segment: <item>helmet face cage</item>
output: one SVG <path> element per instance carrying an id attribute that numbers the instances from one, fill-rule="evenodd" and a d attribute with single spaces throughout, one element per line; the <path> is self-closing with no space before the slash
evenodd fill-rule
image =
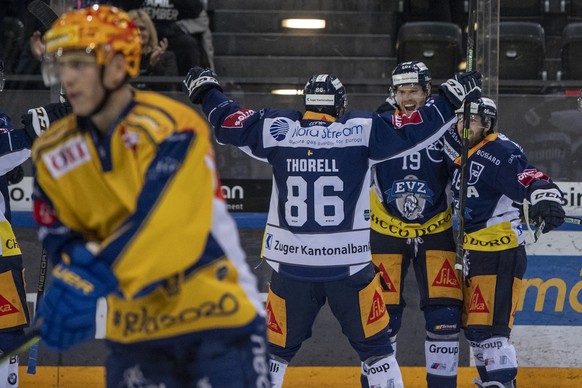
<path id="1" fill-rule="evenodd" d="M 333 75 L 325 74 L 313 75 L 305 85 L 303 93 L 305 109 L 310 111 L 319 112 L 338 117 L 344 114 L 347 108 L 347 97 L 345 88 L 339 79 Z"/>
<path id="2" fill-rule="evenodd" d="M 431 76 L 428 67 L 423 62 L 417 61 L 413 61 L 409 62 L 405 62 L 398 64 L 392 73 L 392 83 L 388 91 L 394 96 L 399 85 L 419 84 L 428 97 L 431 95 Z"/>
<path id="3" fill-rule="evenodd" d="M 61 16 L 45 34 L 46 48 L 46 67 L 43 71 L 45 83 L 49 82 L 47 86 L 53 84 L 59 80 L 55 73 L 58 69 L 58 59 L 64 52 L 74 50 L 81 51 L 95 55 L 97 65 L 107 65 L 115 53 L 120 53 L 125 57 L 126 71 L 129 77 L 138 76 L 141 56 L 141 45 L 138 29 L 127 13 L 115 7 L 102 5 L 95 5 L 83 9 L 67 12 Z"/>

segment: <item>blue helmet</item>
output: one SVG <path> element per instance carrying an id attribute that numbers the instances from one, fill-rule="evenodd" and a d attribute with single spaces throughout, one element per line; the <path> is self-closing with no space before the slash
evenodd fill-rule
<path id="1" fill-rule="evenodd" d="M 480 115 L 483 125 L 486 126 L 488 122 L 491 122 L 491 127 L 487 133 L 491 133 L 496 130 L 497 112 L 497 108 L 495 102 L 491 99 L 486 97 L 482 97 L 475 101 L 471 103 L 471 115 Z M 455 113 L 460 114 L 464 114 L 464 105 L 455 111 Z"/>
<path id="2" fill-rule="evenodd" d="M 305 110 L 324 113 L 336 117 L 338 117 L 344 114 L 347 108 L 347 100 L 346 89 L 338 78 L 330 74 L 321 74 L 312 76 L 306 84 L 303 92 Z"/>
<path id="3" fill-rule="evenodd" d="M 429 95 L 431 94 L 431 76 L 428 67 L 423 62 L 417 61 L 411 61 L 409 62 L 405 62 L 398 64 L 392 73 L 392 78 L 391 91 L 394 93 L 399 85 L 419 84 L 425 92 Z"/>

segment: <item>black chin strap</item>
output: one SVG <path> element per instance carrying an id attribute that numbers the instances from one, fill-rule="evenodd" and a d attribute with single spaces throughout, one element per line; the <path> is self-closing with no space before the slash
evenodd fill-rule
<path id="1" fill-rule="evenodd" d="M 85 117 L 90 117 L 95 115 L 101 112 L 113 93 L 121 88 L 125 85 L 127 78 L 115 87 L 111 89 L 107 89 L 104 83 L 105 66 L 101 64 L 100 69 L 100 76 L 101 84 L 105 92 L 103 97 L 97 105 L 94 110 L 93 110 Z"/>

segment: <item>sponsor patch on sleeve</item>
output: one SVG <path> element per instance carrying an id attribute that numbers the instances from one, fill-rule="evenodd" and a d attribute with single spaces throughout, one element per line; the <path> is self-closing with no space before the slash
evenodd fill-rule
<path id="1" fill-rule="evenodd" d="M 421 115 L 418 111 L 414 111 L 408 116 L 403 113 L 393 114 L 393 124 L 396 128 L 400 128 L 406 125 L 413 125 L 420 124 L 424 121 Z"/>
<path id="2" fill-rule="evenodd" d="M 544 173 L 535 169 L 527 169 L 517 175 L 518 182 L 524 186 L 529 187 L 531 183 L 537 180 L 547 180 L 551 179 Z"/>
<path id="3" fill-rule="evenodd" d="M 246 120 L 256 112 L 249 109 L 241 109 L 236 112 L 228 116 L 222 123 L 222 127 L 227 128 L 242 128 Z"/>

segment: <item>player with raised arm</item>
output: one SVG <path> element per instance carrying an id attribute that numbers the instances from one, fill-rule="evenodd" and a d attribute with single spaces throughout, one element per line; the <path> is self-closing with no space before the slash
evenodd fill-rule
<path id="1" fill-rule="evenodd" d="M 480 73 L 460 73 L 443 85 L 442 90 L 446 97 L 439 97 L 415 113 L 413 117 L 401 116 L 402 125 L 396 126 L 387 118 L 371 112 L 346 112 L 347 100 L 345 88 L 337 77 L 327 74 L 316 75 L 310 78 L 304 89 L 305 112 L 267 108 L 256 111 L 243 108 L 223 94 L 216 75 L 212 70 L 193 67 L 184 81 L 184 87 L 193 103 L 202 105 L 220 143 L 233 145 L 273 166 L 273 183 L 270 208 L 262 248 L 262 255 L 273 269 L 267 303 L 269 349 L 271 356 L 271 374 L 274 388 L 282 386 L 286 368 L 304 341 L 310 337 L 313 322 L 326 300 L 361 361 L 365 372 L 362 387 L 403 387 L 402 379 L 386 329 L 389 319 L 384 306 L 381 281 L 372 264 L 369 246 L 369 230 L 370 224 L 369 201 L 370 166 L 384 159 L 403 156 L 432 144 L 454 120 L 454 110 L 466 98 L 477 98 L 480 93 Z"/>
<path id="2" fill-rule="evenodd" d="M 515 347 L 509 342 L 510 333 L 526 267 L 526 255 L 520 210 L 523 205 L 529 217 L 546 233 L 564 223 L 564 211 L 562 207 L 562 193 L 556 184 L 545 174 L 529 163 L 521 147 L 496 130 L 497 108 L 493 100 L 484 97 L 470 105 L 469 172 L 465 218 L 464 248 L 465 252 L 463 274 L 465 279 L 463 315 L 462 319 L 465 336 L 469 341 L 480 378 L 474 381 L 481 387 L 515 387 L 518 366 Z M 464 112 L 462 108 L 457 111 L 459 118 L 457 124 L 446 132 L 444 138 L 445 159 L 452 170 L 453 182 L 452 187 L 457 208 L 459 191 L 461 136 Z"/>
<path id="3" fill-rule="evenodd" d="M 34 142 L 32 154 L 35 169 L 34 216 L 40 226 L 39 235 L 54 268 L 37 316 L 43 341 L 52 350 L 63 351 L 95 337 L 95 316 L 98 297 L 108 297 L 106 340 L 109 352 L 106 364 L 106 383 L 108 387 L 133 386 L 179 387 L 207 386 L 222 387 L 268 387 L 270 383 L 266 350 L 264 309 L 259 298 L 256 282 L 245 261 L 235 225 L 221 196 L 208 125 L 203 118 L 188 106 L 156 93 L 135 91 L 127 81 L 138 74 L 141 48 L 138 29 L 126 13 L 114 7 L 96 5 L 63 14 L 45 35 L 47 55 L 43 72 L 48 83 L 62 83 L 74 113 L 52 124 L 49 130 Z"/>
<path id="4" fill-rule="evenodd" d="M 396 159 L 392 159 L 375 165 L 373 170 L 373 184 L 371 198 L 371 235 L 370 239 L 372 259 L 384 277 L 388 287 L 383 295 L 390 318 L 388 330 L 392 345 L 396 350 L 396 339 L 402 323 L 403 311 L 406 305 L 403 297 L 404 281 L 411 261 L 414 267 L 420 298 L 420 307 L 424 314 L 426 334 L 425 343 L 425 361 L 428 387 L 449 388 L 456 387 L 461 321 L 462 294 L 460 281 L 454 269 L 456 250 L 452 226 L 450 176 L 442 154 L 442 138 L 425 148 Z M 391 98 L 376 110 L 389 112 L 395 123 L 404 121 L 399 117 L 414 117 L 414 112 L 431 102 L 431 75 L 425 64 L 417 61 L 399 63 L 392 72 Z"/>

